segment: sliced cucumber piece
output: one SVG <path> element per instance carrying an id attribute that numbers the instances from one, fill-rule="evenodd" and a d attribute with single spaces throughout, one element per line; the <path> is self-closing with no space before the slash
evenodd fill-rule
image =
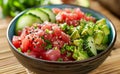
<path id="1" fill-rule="evenodd" d="M 26 26 L 30 26 L 34 23 L 42 23 L 41 19 L 40 19 L 37 17 L 31 14 L 25 14 L 21 16 L 18 20 L 16 24 L 16 28 L 15 29 L 16 35 L 18 31 L 21 30 Z"/>
<path id="2" fill-rule="evenodd" d="M 53 24 L 55 21 L 55 15 L 50 9 L 46 8 L 41 8 L 39 9 L 45 12 L 49 15 L 50 19 L 50 20 Z"/>
<path id="3" fill-rule="evenodd" d="M 26 14 L 32 14 L 37 16 L 44 22 L 45 21 L 49 21 L 49 17 L 48 14 L 47 14 L 39 9 L 37 7 L 36 9 L 32 9 L 26 12 Z"/>
<path id="4" fill-rule="evenodd" d="M 93 56 L 97 55 L 97 51 L 95 45 L 93 37 L 89 36 L 86 41 L 86 48 L 89 56 Z"/>

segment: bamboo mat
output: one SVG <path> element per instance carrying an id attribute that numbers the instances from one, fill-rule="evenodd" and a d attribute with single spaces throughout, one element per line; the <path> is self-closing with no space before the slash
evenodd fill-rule
<path id="1" fill-rule="evenodd" d="M 120 38 L 119 40 L 120 36 L 120 19 L 119 19 L 113 15 L 108 11 L 104 8 L 98 3 L 96 1 L 92 1 L 91 4 L 91 8 L 95 10 L 100 12 L 108 17 L 114 24 L 116 28 L 117 32 L 117 39 L 110 56 L 106 59 L 104 63 L 98 67 L 98 68 L 88 74 L 120 74 Z M 6 38 L 6 30 L 8 25 L 11 20 L 11 18 L 7 17 L 9 18 L 4 19 L 0 19 L 0 74 L 27 74 L 28 72 L 16 59 L 12 53 L 8 45 Z M 30 72 L 28 73 L 30 74 Z"/>

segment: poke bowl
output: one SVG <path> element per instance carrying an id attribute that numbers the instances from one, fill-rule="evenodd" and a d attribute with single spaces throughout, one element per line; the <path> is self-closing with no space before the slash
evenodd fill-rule
<path id="1" fill-rule="evenodd" d="M 109 55 L 115 42 L 116 38 L 116 31 L 114 26 L 108 18 L 98 12 L 95 11 L 91 9 L 79 6 L 73 5 L 68 5 L 64 4 L 62 5 L 52 5 L 42 6 L 34 8 L 28 9 L 22 12 L 12 20 L 8 27 L 7 32 L 7 39 L 12 52 L 21 64 L 28 69 L 33 72 L 39 74 L 82 74 L 87 73 L 95 69 L 101 64 L 104 62 L 104 61 Z M 47 10 L 52 10 L 50 11 Z"/>

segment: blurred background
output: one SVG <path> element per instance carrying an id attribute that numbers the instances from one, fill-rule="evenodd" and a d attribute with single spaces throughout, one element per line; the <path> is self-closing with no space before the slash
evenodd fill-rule
<path id="1" fill-rule="evenodd" d="M 17 14 L 26 9 L 29 8 L 37 6 L 45 5 L 56 4 L 73 4 L 82 6 L 87 7 L 89 8 L 91 5 L 91 1 L 93 0 L 0 0 L 0 8 L 1 6 L 0 10 L 1 8 L 0 13 L 0 17 L 5 18 L 7 16 L 15 17 Z M 120 17 L 120 0 L 95 0 L 98 1 L 101 5 L 102 6 L 103 6 L 109 10 L 115 15 L 118 17 Z"/>

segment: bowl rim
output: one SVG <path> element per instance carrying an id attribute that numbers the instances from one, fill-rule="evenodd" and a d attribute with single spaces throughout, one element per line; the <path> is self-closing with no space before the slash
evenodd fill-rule
<path id="1" fill-rule="evenodd" d="M 12 20 L 9 24 L 7 28 L 7 40 L 9 44 L 13 49 L 10 50 L 13 50 L 17 53 L 21 55 L 26 58 L 33 60 L 42 62 L 52 64 L 74 64 L 87 62 L 95 59 L 98 58 L 103 55 L 110 50 L 113 46 L 116 40 L 117 32 L 116 34 L 116 29 L 114 25 L 111 21 L 110 19 L 109 19 L 104 15 L 97 11 L 93 10 L 93 9 L 80 6 L 76 5 L 68 4 L 55 4 L 53 5 L 49 5 L 39 6 L 37 7 L 51 6 L 63 6 L 61 5 L 69 6 L 73 6 L 85 9 L 87 9 L 95 13 L 99 13 L 98 14 L 103 16 L 103 18 L 107 19 L 113 32 L 113 37 L 111 42 L 107 48 L 105 48 L 107 49 L 103 51 L 95 56 L 89 58 L 84 60 L 74 61 L 51 61 L 40 59 L 25 55 L 24 53 L 18 51 L 14 46 L 11 41 L 9 37 L 9 30 L 12 24 L 16 19 L 17 18 L 19 17 L 28 10 L 32 8 L 30 8 L 28 9 L 23 11 L 20 13 L 14 18 Z M 35 8 L 37 8 L 36 6 Z"/>

